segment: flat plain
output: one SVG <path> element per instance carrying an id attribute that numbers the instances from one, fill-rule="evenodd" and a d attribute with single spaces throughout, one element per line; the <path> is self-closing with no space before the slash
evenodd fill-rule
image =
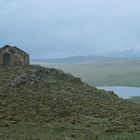
<path id="1" fill-rule="evenodd" d="M 120 60 L 115 60 L 104 63 L 97 63 L 79 64 L 53 64 L 38 62 L 36 62 L 40 64 L 43 66 L 48 67 L 52 67 L 63 70 L 64 71 L 67 73 L 70 73 L 77 77 L 79 77 L 85 82 L 91 85 L 98 86 L 127 86 L 136 87 L 140 87 L 140 65 L 140 61 L 138 60 L 130 60 L 126 61 L 122 60 L 118 59 Z"/>

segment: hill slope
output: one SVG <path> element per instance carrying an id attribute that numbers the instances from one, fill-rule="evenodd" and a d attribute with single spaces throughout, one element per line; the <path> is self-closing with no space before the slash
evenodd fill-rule
<path id="1" fill-rule="evenodd" d="M 27 66 L 29 67 L 24 67 L 6 68 L 0 69 L 0 127 L 8 127 L 13 125 L 22 123 L 24 124 L 28 123 L 32 123 L 47 124 L 53 122 L 64 122 L 70 124 L 81 124 L 89 122 L 88 126 L 92 128 L 91 130 L 93 131 L 92 127 L 96 127 L 98 129 L 102 132 L 118 132 L 122 131 L 135 132 L 140 132 L 140 106 L 119 98 L 115 94 L 111 92 L 107 92 L 102 90 L 98 90 L 94 87 L 92 87 L 84 83 L 78 78 L 76 78 L 69 74 L 65 74 L 63 71 L 51 68 L 45 68 L 38 66 Z"/>

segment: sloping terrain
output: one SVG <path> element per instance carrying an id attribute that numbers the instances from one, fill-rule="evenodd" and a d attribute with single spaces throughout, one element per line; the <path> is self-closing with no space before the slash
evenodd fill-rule
<path id="1" fill-rule="evenodd" d="M 74 130 L 70 126 L 71 123 L 74 127 L 78 127 L 79 131 L 75 134 L 71 133 L 71 138 L 76 139 L 76 135 L 80 135 L 78 132 L 85 131 L 89 129 L 88 135 L 83 136 L 84 139 L 91 139 L 94 128 L 101 133 L 110 133 L 127 132 L 139 134 L 140 130 L 140 106 L 122 99 L 118 98 L 115 94 L 111 92 L 107 92 L 103 90 L 99 90 L 84 83 L 78 78 L 73 77 L 71 74 L 67 74 L 60 70 L 55 69 L 51 68 L 45 68 L 38 66 L 30 66 L 26 67 L 0 68 L 0 130 L 7 128 L 8 130 L 16 127 L 20 124 L 49 124 L 53 122 L 57 122 L 61 125 L 64 130 L 68 131 L 66 134 Z M 77 136 L 81 139 L 82 136 Z M 5 139 L 4 135 L 0 133 Z"/>

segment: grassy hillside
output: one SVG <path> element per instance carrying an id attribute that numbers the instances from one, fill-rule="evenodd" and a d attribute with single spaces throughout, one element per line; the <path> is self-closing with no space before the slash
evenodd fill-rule
<path id="1" fill-rule="evenodd" d="M 131 97 L 131 98 L 127 100 L 130 101 L 131 101 L 135 103 L 140 104 L 140 96 L 133 96 L 135 97 Z"/>
<path id="2" fill-rule="evenodd" d="M 27 67 L 22 67 L 4 68 L 0 69 L 0 139 L 3 140 L 45 140 L 86 140 L 104 140 L 111 140 L 120 139 L 125 140 L 129 139 L 140 140 L 140 106 L 136 104 L 129 102 L 119 98 L 112 92 L 107 92 L 103 90 L 99 90 L 84 83 L 78 78 L 74 77 L 70 74 L 65 74 L 63 71 L 51 68 L 45 68 L 38 66 L 31 66 Z"/>
<path id="3" fill-rule="evenodd" d="M 100 86 L 138 86 L 139 88 L 140 84 L 139 82 L 140 80 L 140 61 L 118 61 L 113 61 L 113 62 L 98 64 L 67 64 L 64 65 L 60 64 L 59 65 L 55 64 L 52 65 L 44 63 L 40 64 L 44 66 L 57 68 L 61 69 L 66 72 L 71 73 L 76 76 L 81 77 L 83 81 L 91 85 Z"/>

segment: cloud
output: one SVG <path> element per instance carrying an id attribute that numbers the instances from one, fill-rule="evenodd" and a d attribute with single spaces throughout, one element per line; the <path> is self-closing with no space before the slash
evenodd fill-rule
<path id="1" fill-rule="evenodd" d="M 138 49 L 140 49 L 140 31 L 139 27 L 140 21 L 139 17 L 140 11 L 139 9 L 140 5 L 140 1 L 136 0 L 85 0 L 46 0 L 26 0 L 22 1 L 16 0 L 0 0 L 0 36 L 1 40 L 0 44 L 1 46 L 8 43 L 11 44 L 16 45 L 30 52 L 32 57 L 46 57 L 52 57 L 57 56 L 59 57 L 69 55 L 88 55 L 103 54 L 108 52 L 114 50 L 129 48 L 134 45 Z"/>

